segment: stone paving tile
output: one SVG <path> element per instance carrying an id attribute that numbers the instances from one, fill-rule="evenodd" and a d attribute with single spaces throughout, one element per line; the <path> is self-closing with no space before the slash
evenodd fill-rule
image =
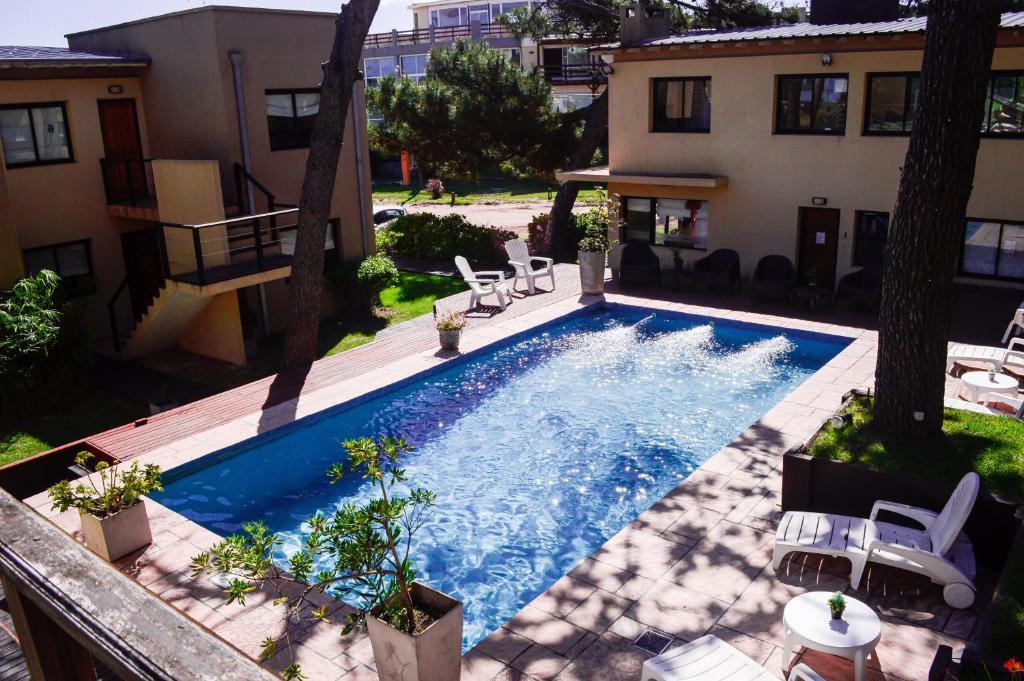
<path id="1" fill-rule="evenodd" d="M 720 513 L 700 507 L 692 507 L 666 529 L 667 533 L 696 541 L 702 539 L 724 516 Z"/>
<path id="2" fill-rule="evenodd" d="M 566 575 L 560 579 L 543 593 L 532 601 L 530 606 L 559 617 L 564 617 L 582 603 L 596 590 L 595 586 Z"/>
<path id="3" fill-rule="evenodd" d="M 607 631 L 557 677 L 558 681 L 619 681 L 629 679 L 639 679 L 642 665 L 650 655 L 632 646 L 630 640 Z"/>
<path id="4" fill-rule="evenodd" d="M 610 592 L 614 592 L 620 589 L 636 575 L 631 571 L 591 557 L 581 562 L 568 575 L 572 577 L 588 583 Z"/>
<path id="5" fill-rule="evenodd" d="M 572 662 L 568 657 L 561 655 L 541 645 L 533 645 L 511 663 L 512 668 L 522 672 L 539 681 L 551 681 Z"/>
<path id="6" fill-rule="evenodd" d="M 506 623 L 505 627 L 514 632 L 561 654 L 565 654 L 571 647 L 585 635 L 585 630 L 563 620 L 551 617 L 548 613 L 527 605 Z"/>
<path id="7" fill-rule="evenodd" d="M 264 663 L 265 667 L 279 673 L 292 664 L 299 664 L 304 675 L 311 680 L 320 681 L 338 681 L 348 670 L 340 667 L 333 662 L 323 657 L 309 647 L 299 644 L 293 644 L 286 649 L 281 650 L 272 658 Z"/>
<path id="8" fill-rule="evenodd" d="M 625 613 L 627 617 L 640 623 L 686 640 L 692 640 L 699 637 L 710 628 L 727 609 L 728 604 L 701 593 L 685 588 L 666 580 L 660 580 Z"/>
<path id="9" fill-rule="evenodd" d="M 581 604 L 570 612 L 565 618 L 569 622 L 596 634 L 601 634 L 632 605 L 635 599 L 630 599 L 621 595 L 613 594 L 600 590 L 596 590 Z"/>
<path id="10" fill-rule="evenodd" d="M 691 546 L 673 540 L 653 535 L 628 525 L 594 553 L 593 557 L 599 560 L 649 578 L 656 579 L 662 576 L 679 560 L 686 554 Z"/>
<path id="11" fill-rule="evenodd" d="M 462 681 L 488 681 L 493 678 L 505 668 L 504 663 L 481 652 L 474 648 L 462 657 L 462 673 L 461 677 Z"/>
<path id="12" fill-rule="evenodd" d="M 621 586 L 615 593 L 622 597 L 633 601 L 637 600 L 641 597 L 652 587 L 656 584 L 656 581 L 639 575 L 635 575 Z"/>
<path id="13" fill-rule="evenodd" d="M 510 662 L 532 645 L 532 641 L 505 628 L 500 628 L 478 644 L 473 650 L 505 663 Z"/>

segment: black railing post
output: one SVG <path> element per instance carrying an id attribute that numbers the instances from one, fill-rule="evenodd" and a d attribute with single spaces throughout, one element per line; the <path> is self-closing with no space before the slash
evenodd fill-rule
<path id="1" fill-rule="evenodd" d="M 165 226 L 161 224 L 156 227 L 157 231 L 157 242 L 160 262 L 162 270 L 162 274 L 164 278 L 170 277 L 170 267 L 169 258 L 167 250 Z"/>
<path id="2" fill-rule="evenodd" d="M 106 159 L 100 159 L 101 171 L 103 182 L 107 205 L 114 205 L 114 202 L 111 193 L 108 164 Z"/>
<path id="3" fill-rule="evenodd" d="M 196 260 L 196 268 L 197 278 L 199 286 L 205 286 L 205 270 L 203 260 L 201 239 L 200 236 L 200 231 L 197 227 L 192 227 L 193 242 Z"/>
<path id="4" fill-rule="evenodd" d="M 253 220 L 253 235 L 258 271 L 262 272 L 265 268 L 264 267 L 263 248 L 260 227 L 260 219 Z M 270 220 L 274 220 L 272 216 Z"/>
<path id="5" fill-rule="evenodd" d="M 279 234 L 277 228 L 277 216 L 274 214 L 276 210 L 276 202 L 275 198 L 272 194 L 268 194 L 267 200 L 268 202 L 268 212 L 271 214 L 269 219 L 270 223 L 270 233 L 273 242 L 279 242 Z"/>
<path id="6" fill-rule="evenodd" d="M 244 198 L 242 174 L 241 173 L 242 168 L 239 163 L 234 163 L 233 168 L 236 193 L 236 200 L 240 209 L 247 213 L 251 212 L 248 206 L 247 198 Z"/>

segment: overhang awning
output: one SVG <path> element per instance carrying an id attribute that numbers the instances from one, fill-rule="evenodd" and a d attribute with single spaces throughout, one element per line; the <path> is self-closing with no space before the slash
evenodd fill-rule
<path id="1" fill-rule="evenodd" d="M 563 171 L 556 173 L 556 178 L 560 181 L 571 181 L 597 183 L 609 183 L 651 185 L 661 185 L 685 187 L 716 188 L 727 186 L 729 177 L 721 175 L 700 173 L 659 174 L 647 174 L 610 171 L 608 166 L 600 166 L 570 171 Z"/>

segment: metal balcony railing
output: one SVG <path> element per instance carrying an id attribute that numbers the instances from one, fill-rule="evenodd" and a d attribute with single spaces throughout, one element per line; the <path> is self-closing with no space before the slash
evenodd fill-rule
<path id="1" fill-rule="evenodd" d="M 462 38 L 476 38 L 473 32 L 473 24 L 445 27 L 431 27 L 402 31 L 368 34 L 364 43 L 364 48 L 378 48 L 420 44 L 447 43 Z M 497 23 L 479 23 L 479 36 L 483 38 L 496 38 L 513 37 L 504 25 Z"/>
<path id="2" fill-rule="evenodd" d="M 607 74 L 603 66 L 597 63 L 589 63 L 587 64 L 561 64 L 536 66 L 536 73 L 544 78 L 548 83 L 559 84 L 573 83 L 588 84 L 594 83 L 599 84 L 607 83 Z"/>
<path id="3" fill-rule="evenodd" d="M 100 162 L 107 204 L 111 206 L 152 207 L 156 206 L 156 193 L 152 170 L 151 159 L 112 159 L 102 158 Z"/>

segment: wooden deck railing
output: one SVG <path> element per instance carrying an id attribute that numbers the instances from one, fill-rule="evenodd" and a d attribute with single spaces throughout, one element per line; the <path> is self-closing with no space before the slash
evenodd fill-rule
<path id="1" fill-rule="evenodd" d="M 96 661 L 125 681 L 197 679 L 218 679 L 222 681 L 269 681 L 278 677 L 164 603 L 6 492 L 0 489 L 0 579 L 32 679 L 40 681 L 94 681 Z"/>

